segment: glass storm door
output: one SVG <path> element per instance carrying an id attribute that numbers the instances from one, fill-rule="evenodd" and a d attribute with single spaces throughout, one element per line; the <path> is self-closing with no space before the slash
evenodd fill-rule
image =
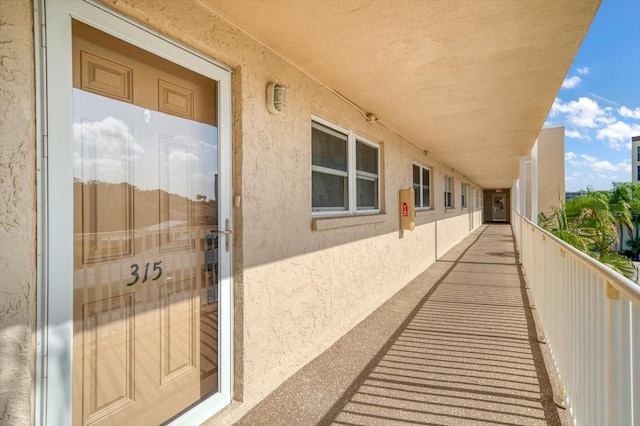
<path id="1" fill-rule="evenodd" d="M 74 425 L 97 424 L 160 424 L 218 391 L 218 165 L 217 82 L 78 22 L 73 22 L 73 219 L 73 385 L 72 416 Z M 226 234 L 219 241 L 224 251 Z"/>
<path id="2" fill-rule="evenodd" d="M 492 194 L 492 221 L 506 221 L 506 194 Z"/>

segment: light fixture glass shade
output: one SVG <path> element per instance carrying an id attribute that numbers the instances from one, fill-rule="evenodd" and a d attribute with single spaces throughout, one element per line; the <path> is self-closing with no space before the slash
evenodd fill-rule
<path id="1" fill-rule="evenodd" d="M 286 86 L 280 83 L 269 83 L 267 87 L 267 105 L 270 112 L 276 114 L 281 112 L 285 108 L 286 104 Z"/>

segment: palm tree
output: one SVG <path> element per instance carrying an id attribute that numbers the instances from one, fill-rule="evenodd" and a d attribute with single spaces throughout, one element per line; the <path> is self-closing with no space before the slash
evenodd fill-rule
<path id="1" fill-rule="evenodd" d="M 632 260 L 638 260 L 638 256 L 640 253 L 640 238 L 635 238 L 628 241 L 627 242 L 628 249 L 627 253 L 630 253 L 632 257 Z"/>
<path id="2" fill-rule="evenodd" d="M 624 251 L 623 236 L 625 230 L 630 238 L 632 237 L 633 224 L 631 210 L 631 204 L 634 200 L 640 200 L 640 197 L 636 198 L 634 194 L 638 192 L 638 185 L 630 183 L 613 183 L 613 190 L 607 193 L 609 206 L 619 231 L 618 237 L 619 241 L 618 251 Z"/>
<path id="3" fill-rule="evenodd" d="M 541 213 L 539 217 L 539 225 L 560 239 L 615 270 L 627 277 L 635 280 L 637 276 L 636 269 L 631 260 L 617 253 L 618 241 L 617 223 L 621 219 L 626 220 L 622 212 L 617 216 L 612 213 L 609 202 L 609 198 L 606 194 L 590 192 L 584 197 L 576 198 L 563 202 L 548 215 Z"/>

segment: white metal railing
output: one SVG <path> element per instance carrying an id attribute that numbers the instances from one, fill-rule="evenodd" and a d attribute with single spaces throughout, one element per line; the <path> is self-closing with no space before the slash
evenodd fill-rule
<path id="1" fill-rule="evenodd" d="M 513 211 L 512 224 L 526 276 L 561 385 L 567 407 L 576 425 L 640 425 L 640 286 L 565 243 Z"/>

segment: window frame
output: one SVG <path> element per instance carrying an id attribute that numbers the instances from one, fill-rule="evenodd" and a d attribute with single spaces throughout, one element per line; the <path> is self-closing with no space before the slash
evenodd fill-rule
<path id="1" fill-rule="evenodd" d="M 455 208 L 455 200 L 454 195 L 455 197 L 454 186 L 455 182 L 454 177 L 448 175 L 444 175 L 444 209 L 451 209 Z M 450 194 L 449 198 L 447 198 L 447 194 Z M 446 202 L 449 201 L 449 204 Z"/>
<path id="2" fill-rule="evenodd" d="M 312 217 L 335 216 L 349 216 L 354 215 L 377 214 L 381 213 L 381 145 L 362 136 L 349 129 L 331 122 L 315 115 L 311 115 L 310 131 L 315 123 L 332 131 L 346 136 L 347 152 L 347 163 L 346 172 L 336 170 L 321 166 L 313 165 L 313 155 L 311 155 L 311 209 Z M 333 207 L 313 207 L 313 172 L 345 177 L 347 178 L 347 193 L 346 198 L 347 204 L 346 208 L 337 209 Z M 359 208 L 357 204 L 357 183 L 358 179 L 376 182 L 376 190 L 375 194 L 377 207 L 372 208 Z M 377 174 L 357 169 L 357 142 L 376 149 L 377 153 L 376 164 Z M 311 150 L 313 146 L 312 134 L 310 138 Z"/>
<path id="3" fill-rule="evenodd" d="M 468 207 L 468 198 L 469 186 L 467 183 L 461 182 L 461 209 L 464 209 Z"/>
<path id="4" fill-rule="evenodd" d="M 432 198 L 432 186 L 431 184 L 433 180 L 432 175 L 432 169 L 419 163 L 412 162 L 412 186 L 420 195 L 420 206 L 416 205 L 414 210 L 419 211 L 429 210 L 433 209 L 431 200 Z M 419 167 L 419 181 L 417 189 L 416 184 L 413 180 L 413 171 L 414 167 Z M 429 176 L 429 185 L 424 185 L 423 178 L 423 173 L 425 170 Z M 425 187 L 428 191 L 428 198 L 426 206 L 423 198 L 423 191 Z"/>

